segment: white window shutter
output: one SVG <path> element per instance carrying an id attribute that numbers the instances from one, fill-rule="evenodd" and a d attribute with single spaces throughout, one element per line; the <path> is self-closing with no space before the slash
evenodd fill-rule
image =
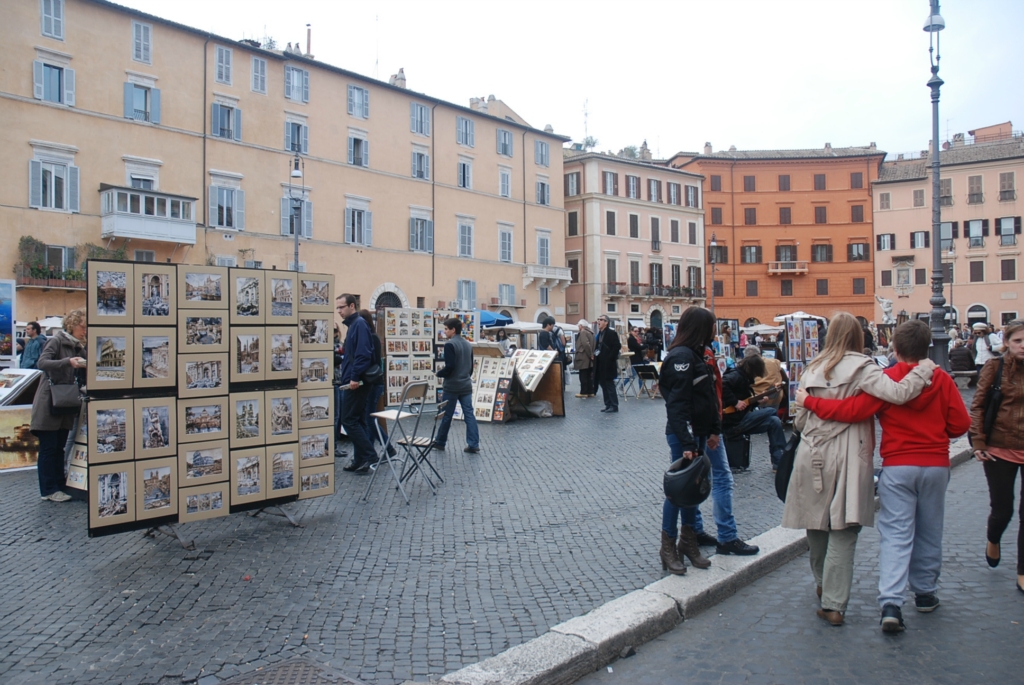
<path id="1" fill-rule="evenodd" d="M 302 102 L 309 102 L 309 72 L 303 69 L 302 74 L 303 79 L 302 86 Z"/>
<path id="2" fill-rule="evenodd" d="M 468 120 L 468 143 L 469 147 L 475 147 L 475 125 L 472 120 Z"/>
<path id="3" fill-rule="evenodd" d="M 284 81 L 285 91 L 285 96 L 287 99 L 291 99 L 291 73 L 292 67 L 285 65 L 285 77 Z"/>
<path id="4" fill-rule="evenodd" d="M 64 68 L 64 103 L 68 106 L 75 106 L 75 70 L 68 68 Z"/>
<path id="5" fill-rule="evenodd" d="M 416 232 L 416 218 L 410 218 L 409 223 L 409 250 L 418 250 L 423 249 L 423 246 L 418 243 Z"/>
<path id="6" fill-rule="evenodd" d="M 310 201 L 303 201 L 303 220 L 302 235 L 306 238 L 312 238 L 313 230 L 313 203 Z"/>
<path id="7" fill-rule="evenodd" d="M 30 160 L 30 190 L 29 207 L 38 208 L 42 206 L 42 165 L 40 161 L 34 160 Z"/>
<path id="8" fill-rule="evenodd" d="M 372 212 L 368 211 L 364 211 L 364 222 L 363 233 L 364 239 L 363 243 L 368 246 L 372 246 Z"/>
<path id="9" fill-rule="evenodd" d="M 363 140 L 362 145 L 363 153 L 362 164 L 365 168 L 369 166 L 369 140 Z"/>
<path id="10" fill-rule="evenodd" d="M 502 143 L 502 132 L 499 128 L 496 133 L 496 150 L 498 154 L 503 154 Z"/>
<path id="11" fill-rule="evenodd" d="M 123 109 L 124 118 L 129 119 L 134 119 L 134 85 L 130 82 L 125 82 L 123 87 L 124 97 L 124 111 Z"/>
<path id="12" fill-rule="evenodd" d="M 466 140 L 464 126 L 464 118 L 458 116 L 457 121 L 457 144 L 466 144 Z"/>
<path id="13" fill-rule="evenodd" d="M 286 121 L 285 124 L 285 150 L 290 151 L 292 150 L 292 144 L 291 137 L 292 127 L 291 123 Z"/>
<path id="14" fill-rule="evenodd" d="M 544 205 L 550 205 L 550 184 L 544 184 Z"/>
<path id="15" fill-rule="evenodd" d="M 144 25 L 143 28 L 143 61 L 147 63 L 151 61 L 150 51 L 151 41 L 151 27 Z"/>
<path id="16" fill-rule="evenodd" d="M 308 154 L 308 126 L 305 125 L 301 126 L 302 135 L 301 152 L 304 154 Z"/>
<path id="17" fill-rule="evenodd" d="M 434 249 L 434 225 L 432 220 L 430 220 L 425 222 L 425 234 L 426 238 L 425 243 L 426 243 L 425 248 L 428 253 L 433 253 Z"/>
<path id="18" fill-rule="evenodd" d="M 219 193 L 218 187 L 213 185 L 209 185 L 208 202 L 208 226 L 218 226 Z"/>
<path id="19" fill-rule="evenodd" d="M 242 110 L 236 107 L 234 110 L 234 140 L 239 141 L 242 139 Z"/>
<path id="20" fill-rule="evenodd" d="M 468 297 L 469 301 L 467 309 L 474 309 L 476 306 L 476 285 L 475 281 L 467 281 L 468 289 Z"/>
<path id="21" fill-rule="evenodd" d="M 281 212 L 281 220 L 280 231 L 282 235 L 291 235 L 290 226 L 290 198 L 282 198 L 280 202 Z"/>
<path id="22" fill-rule="evenodd" d="M 234 196 L 235 200 L 234 205 L 234 212 L 235 228 L 239 230 L 245 230 L 245 192 L 241 190 L 234 190 Z"/>
<path id="23" fill-rule="evenodd" d="M 350 208 L 345 208 L 345 241 L 348 243 L 354 243 L 354 230 L 353 226 L 354 216 L 353 217 L 354 211 Z"/>
<path id="24" fill-rule="evenodd" d="M 44 70 L 42 61 L 36 60 L 33 64 L 34 94 L 35 99 L 43 99 L 44 95 Z"/>
<path id="25" fill-rule="evenodd" d="M 410 103 L 410 111 L 411 131 L 416 133 L 417 129 L 417 120 L 416 111 L 417 107 L 415 103 Z M 41 91 L 42 76 L 41 65 L 40 68 L 40 75 L 38 79 L 40 92 L 39 98 L 42 98 Z"/>
<path id="26" fill-rule="evenodd" d="M 363 118 L 368 118 L 369 114 L 369 89 L 362 89 L 362 96 L 363 100 L 362 105 L 362 114 Z"/>
<path id="27" fill-rule="evenodd" d="M 348 164 L 354 164 L 354 139 L 351 135 L 348 138 Z"/>
<path id="28" fill-rule="evenodd" d="M 220 117 L 220 105 L 217 103 L 212 103 L 211 108 L 211 122 L 212 120 L 211 129 L 212 135 L 219 137 L 220 133 L 219 125 Z"/>
<path id="29" fill-rule="evenodd" d="M 347 108 L 347 112 L 350 116 L 354 114 L 355 104 L 355 87 L 349 84 L 348 89 Z M 350 161 L 351 164 L 351 158 Z"/>
<path id="30" fill-rule="evenodd" d="M 413 152 L 411 159 L 412 160 L 411 175 L 416 178 L 417 174 L 417 153 Z"/>
<path id="31" fill-rule="evenodd" d="M 142 25 L 136 22 L 134 24 L 134 58 L 137 60 L 143 60 L 142 55 L 143 51 L 142 44 Z"/>
<path id="32" fill-rule="evenodd" d="M 154 124 L 160 124 L 161 120 L 161 93 L 160 89 L 152 88 L 150 91 L 150 121 Z"/>
<path id="33" fill-rule="evenodd" d="M 425 154 L 423 155 L 425 175 L 424 178 L 429 180 L 430 176 L 430 160 L 429 155 Z"/>

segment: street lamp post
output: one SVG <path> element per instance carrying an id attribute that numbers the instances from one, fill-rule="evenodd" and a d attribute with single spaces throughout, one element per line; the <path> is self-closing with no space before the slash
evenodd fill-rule
<path id="1" fill-rule="evenodd" d="M 712 314 L 715 314 L 715 279 L 717 248 L 716 234 L 713 232 L 710 243 L 710 251 L 711 275 L 711 310 Z"/>
<path id="2" fill-rule="evenodd" d="M 923 30 L 929 33 L 929 55 L 932 75 L 927 84 L 931 91 L 932 113 L 932 148 L 931 152 L 932 180 L 932 234 L 933 262 L 930 325 L 933 343 L 929 357 L 941 368 L 948 370 L 948 347 L 949 337 L 945 328 L 945 305 L 941 248 L 940 166 L 939 133 L 939 105 L 940 89 L 944 82 L 938 77 L 940 56 L 939 47 L 939 32 L 945 28 L 945 23 L 939 12 L 939 0 L 930 0 L 930 13 Z"/>
<path id="3" fill-rule="evenodd" d="M 300 233 L 302 228 L 301 223 L 304 219 L 302 211 L 298 213 L 299 221 L 297 226 L 296 217 L 296 204 L 300 207 L 305 195 L 304 184 L 304 162 L 296 151 L 294 158 L 290 163 L 289 194 L 291 214 L 289 218 L 290 225 L 294 240 L 294 271 L 299 272 L 299 249 Z M 300 198 L 296 199 L 293 192 L 295 179 L 299 179 L 302 183 L 301 194 Z"/>

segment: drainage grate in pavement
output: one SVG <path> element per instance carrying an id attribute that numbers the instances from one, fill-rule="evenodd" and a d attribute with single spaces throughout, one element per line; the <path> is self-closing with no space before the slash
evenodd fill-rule
<path id="1" fill-rule="evenodd" d="M 224 681 L 221 685 L 364 685 L 359 681 L 342 675 L 306 659 L 292 659 L 285 662 Z"/>

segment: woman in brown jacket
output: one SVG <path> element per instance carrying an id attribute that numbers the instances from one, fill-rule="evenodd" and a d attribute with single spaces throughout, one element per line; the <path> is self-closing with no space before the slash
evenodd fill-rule
<path id="1" fill-rule="evenodd" d="M 1003 335 L 1004 351 L 1001 357 L 1003 367 L 1001 384 L 1002 400 L 990 435 L 986 437 L 984 429 L 985 401 L 1000 365 L 1000 358 L 989 360 L 982 368 L 971 408 L 971 424 L 970 433 L 975 455 L 983 464 L 990 491 L 990 514 L 988 519 L 986 559 L 990 567 L 997 567 L 1001 558 L 1000 539 L 1012 518 L 1015 482 L 1018 470 L 1024 469 L 1024 320 L 1014 320 L 1005 326 Z M 1024 523 L 1019 526 L 1017 540 L 1017 589 L 1024 594 Z M 1024 521 L 1024 475 L 1022 475 L 1019 521 Z"/>
<path id="2" fill-rule="evenodd" d="M 595 397 L 596 387 L 594 380 L 594 345 L 595 337 L 590 325 L 584 318 L 578 322 L 578 332 L 576 339 L 573 368 L 578 371 L 581 386 L 580 393 L 576 394 L 576 398 L 584 398 Z"/>
<path id="3" fill-rule="evenodd" d="M 37 469 L 41 499 L 57 502 L 68 501 L 72 498 L 61 490 L 64 480 L 64 449 L 75 418 L 75 414 L 55 415 L 51 413 L 51 397 L 50 384 L 75 384 L 77 371 L 85 368 L 86 319 L 83 310 L 74 310 L 65 317 L 62 330 L 57 332 L 46 344 L 37 362 L 37 368 L 44 372 L 44 377 L 40 379 L 33 402 L 30 429 L 40 442 Z"/>

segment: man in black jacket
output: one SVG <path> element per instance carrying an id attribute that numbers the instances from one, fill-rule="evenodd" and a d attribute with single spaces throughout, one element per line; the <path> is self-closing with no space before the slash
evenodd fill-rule
<path id="1" fill-rule="evenodd" d="M 618 398 L 615 386 L 615 381 L 618 375 L 618 362 L 621 346 L 618 335 L 610 325 L 607 317 L 603 315 L 597 319 L 598 330 L 595 343 L 595 362 L 596 366 L 595 377 L 602 390 L 605 407 L 601 412 L 612 413 L 618 412 Z"/>
<path id="2" fill-rule="evenodd" d="M 763 359 L 759 356 L 749 356 L 742 359 L 735 368 L 728 371 L 723 377 L 722 403 L 723 409 L 723 430 L 726 434 L 739 435 L 746 434 L 767 433 L 769 441 L 770 455 L 773 470 L 776 469 L 786 443 L 781 421 L 774 407 L 759 408 L 749 400 L 754 394 L 752 387 L 755 380 L 766 373 Z"/>

